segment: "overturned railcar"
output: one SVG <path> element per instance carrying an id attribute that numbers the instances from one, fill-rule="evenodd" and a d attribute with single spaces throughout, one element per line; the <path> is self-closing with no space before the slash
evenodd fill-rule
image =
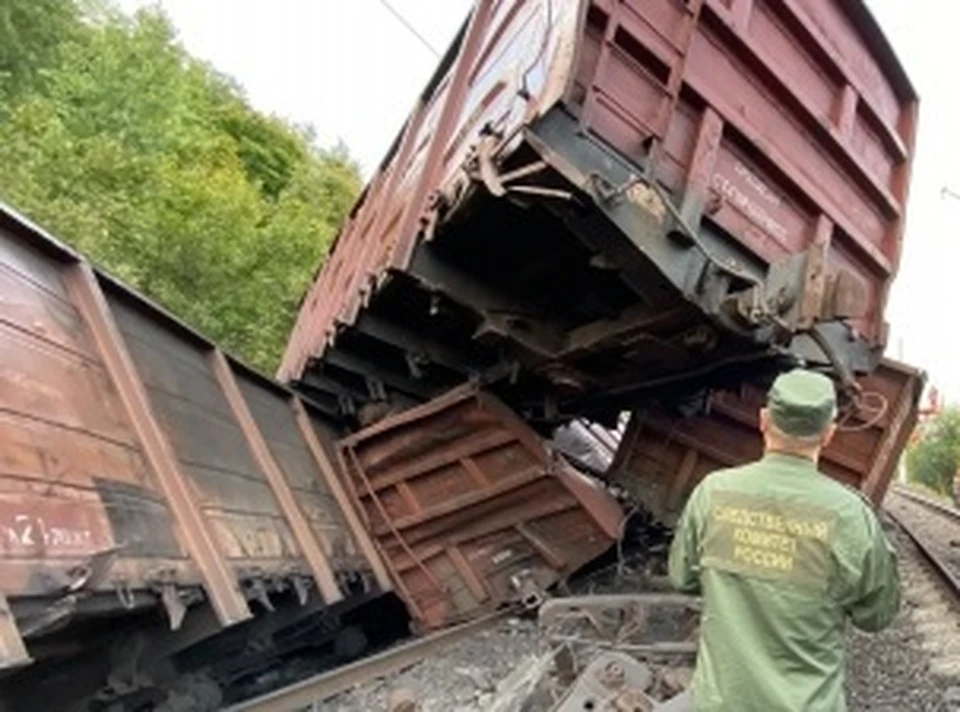
<path id="1" fill-rule="evenodd" d="M 339 441 L 338 448 L 345 480 L 417 625 L 424 630 L 448 625 L 480 615 L 507 601 L 519 601 L 530 607 L 539 606 L 549 588 L 607 551 L 620 537 L 624 514 L 619 505 L 592 479 L 578 472 L 561 456 L 545 444 L 527 424 L 495 398 L 467 384 L 424 404 L 387 418 Z"/>
<path id="2" fill-rule="evenodd" d="M 480 0 L 346 222 L 328 260 L 306 295 L 279 373 L 334 412 L 353 416 L 379 400 L 402 404 L 424 401 L 467 379 L 483 382 L 529 419 L 555 422 L 582 414 L 613 423 L 619 409 L 656 394 L 675 400 L 700 387 L 735 384 L 797 360 L 829 368 L 846 385 L 876 367 L 886 340 L 884 305 L 899 258 L 917 117 L 917 95 L 864 3 L 821 0 Z"/>
<path id="3" fill-rule="evenodd" d="M 765 389 L 753 383 L 712 392 L 699 412 L 686 415 L 656 406 L 633 412 L 606 477 L 624 487 L 645 510 L 661 521 L 673 525 L 690 493 L 701 480 L 718 469 L 742 465 L 762 456 L 763 444 L 758 424 L 760 408 L 766 404 Z M 859 403 L 850 403 L 839 413 L 837 434 L 820 457 L 819 469 L 836 480 L 855 489 L 879 506 L 887 491 L 918 418 L 919 402 L 926 381 L 923 373 L 904 364 L 884 359 L 872 374 L 858 378 Z"/>

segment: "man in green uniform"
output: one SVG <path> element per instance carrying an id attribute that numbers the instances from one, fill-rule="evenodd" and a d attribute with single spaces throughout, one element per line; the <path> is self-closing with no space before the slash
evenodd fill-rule
<path id="1" fill-rule="evenodd" d="M 878 631 L 889 624 L 899 609 L 899 584 L 895 554 L 887 542 L 869 503 L 857 492 L 817 472 L 818 457 L 835 432 L 836 396 L 832 382 L 822 374 L 796 369 L 777 378 L 759 415 L 766 453 L 755 463 L 713 473 L 697 486 L 686 505 L 671 548 L 669 566 L 671 582 L 682 591 L 703 593 L 703 606 L 699 651 L 692 687 L 692 701 L 678 699 L 667 704 L 667 709 L 703 712 L 844 712 L 845 621 L 865 631 Z"/>

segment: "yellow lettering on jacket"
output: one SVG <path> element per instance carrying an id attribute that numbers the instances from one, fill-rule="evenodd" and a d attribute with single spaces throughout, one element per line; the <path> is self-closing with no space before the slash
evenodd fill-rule
<path id="1" fill-rule="evenodd" d="M 736 525 L 778 532 L 784 532 L 794 536 L 809 537 L 816 538 L 822 541 L 827 541 L 829 525 L 826 521 L 793 518 L 789 518 L 763 510 L 732 506 L 717 506 L 714 511 L 715 520 L 719 522 L 725 522 Z"/>
<path id="2" fill-rule="evenodd" d="M 706 524 L 703 561 L 706 566 L 750 576 L 784 580 L 821 589 L 826 585 L 829 569 L 829 554 L 833 524 L 832 513 L 816 508 L 801 509 L 788 503 L 778 502 L 740 493 L 727 492 L 718 494 L 712 504 Z"/>

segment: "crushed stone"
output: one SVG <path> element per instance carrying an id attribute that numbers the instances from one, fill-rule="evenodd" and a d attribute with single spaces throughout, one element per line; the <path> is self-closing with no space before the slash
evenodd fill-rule
<path id="1" fill-rule="evenodd" d="M 500 624 L 442 648 L 433 658 L 421 662 L 387 679 L 372 681 L 320 704 L 318 709 L 327 712 L 386 712 L 390 692 L 401 689 L 409 691 L 420 704 L 420 712 L 480 712 L 488 708 L 496 690 L 496 685 L 526 660 L 536 655 L 538 642 L 536 621 L 519 618 L 508 618 Z"/>
<path id="2" fill-rule="evenodd" d="M 934 575 L 907 537 L 896 531 L 890 536 L 899 549 L 903 599 L 902 610 L 893 624 L 884 631 L 871 635 L 851 629 L 848 636 L 849 658 L 847 685 L 849 712 L 960 712 L 960 675 L 937 674 L 937 642 L 928 640 L 918 622 L 917 612 L 930 605 L 930 590 L 938 585 Z M 314 709 L 344 712 L 387 712 L 390 694 L 410 697 L 419 703 L 419 712 L 479 712 L 489 709 L 499 684 L 533 660 L 540 651 L 536 623 L 532 619 L 511 618 L 466 640 L 456 641 L 435 656 L 389 678 L 372 681 L 324 702 Z M 591 576 L 568 587 L 569 593 L 611 593 L 642 589 L 660 576 L 661 565 L 652 566 L 650 560 L 663 557 L 662 548 L 656 547 L 657 556 L 635 558 L 598 568 Z M 960 607 L 955 604 L 947 614 L 955 616 L 960 627 Z"/>

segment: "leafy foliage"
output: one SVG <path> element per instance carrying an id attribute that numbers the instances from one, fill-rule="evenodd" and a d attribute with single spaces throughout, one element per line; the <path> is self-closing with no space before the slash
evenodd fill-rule
<path id="1" fill-rule="evenodd" d="M 309 132 L 253 110 L 231 82 L 186 53 L 177 43 L 170 22 L 157 11 L 141 11 L 131 18 L 104 6 L 78 5 L 72 0 L 7 0 L 1 12 L 0 38 L 18 38 L 20 45 L 4 46 L 1 68 L 7 78 L 5 112 L 0 115 L 0 196 L 211 337 L 258 366 L 271 370 L 277 363 L 300 298 L 359 188 L 358 171 L 343 147 L 318 151 Z"/>
<path id="2" fill-rule="evenodd" d="M 952 407 L 946 409 L 925 425 L 918 441 L 909 448 L 907 455 L 907 472 L 910 480 L 922 484 L 943 495 L 952 496 L 954 477 L 960 463 L 960 408 Z"/>
<path id="3" fill-rule="evenodd" d="M 25 86 L 37 83 L 41 78 L 41 73 L 58 62 L 58 51 L 61 43 L 79 27 L 79 13 L 76 4 L 60 0 L 7 0 L 0 5 L 0 96 L 6 98 Z"/>

